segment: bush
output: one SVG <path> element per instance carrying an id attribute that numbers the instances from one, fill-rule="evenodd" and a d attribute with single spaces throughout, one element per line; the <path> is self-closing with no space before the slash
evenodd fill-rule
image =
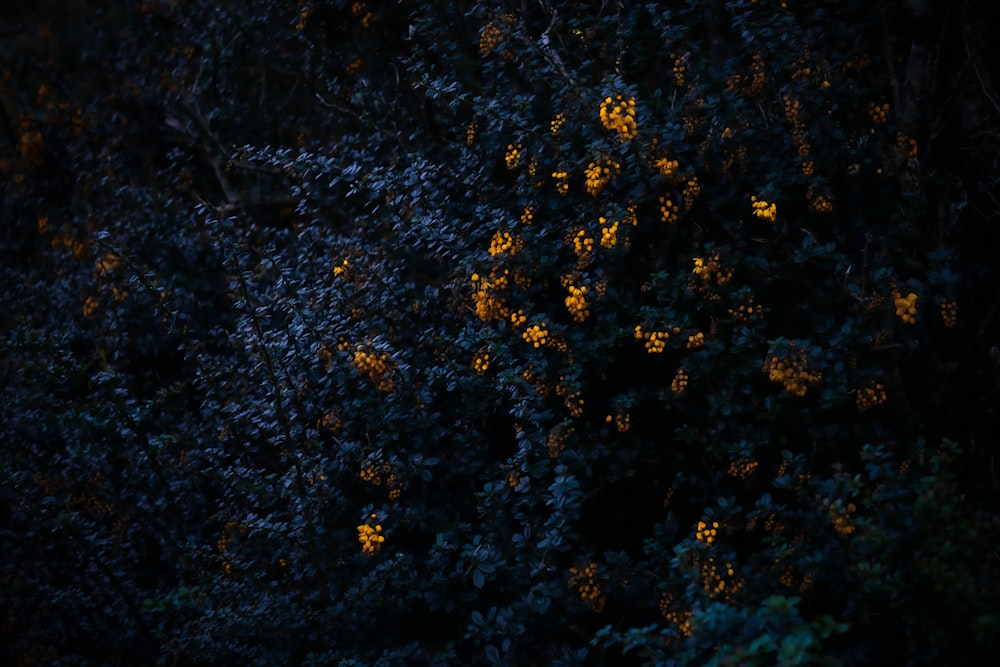
<path id="1" fill-rule="evenodd" d="M 996 91 L 980 40 L 996 10 L 824 2 L 618 3 L 253 2 L 123 3 L 100 13 L 66 58 L 29 46 L 12 50 L 1 92 L 11 142 L 4 155 L 8 266 L 3 337 L 4 657 L 14 664 L 783 664 L 978 664 L 998 647 L 994 545 L 1000 533 L 991 463 L 996 453 L 995 275 L 987 248 L 995 207 Z M 943 39 L 932 27 L 946 15 L 966 31 Z M 13 35 L 49 34 L 32 14 Z M 59 9 L 48 32 L 82 18 Z M 931 85 L 946 65 L 961 73 L 945 86 Z"/>

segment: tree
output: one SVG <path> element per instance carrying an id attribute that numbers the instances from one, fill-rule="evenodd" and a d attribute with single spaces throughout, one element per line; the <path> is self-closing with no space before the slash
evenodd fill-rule
<path id="1" fill-rule="evenodd" d="M 991 365 L 997 279 L 988 256 L 998 97 L 984 39 L 995 9 L 968 4 L 781 2 L 561 3 L 163 2 L 108 8 L 72 48 L 77 68 L 20 37 L 40 28 L 26 14 L 1 92 L 10 142 L 3 158 L 9 284 L 4 296 L 4 623 L 5 657 L 21 664 L 762 664 L 976 663 L 996 648 L 995 505 L 995 366 Z"/>

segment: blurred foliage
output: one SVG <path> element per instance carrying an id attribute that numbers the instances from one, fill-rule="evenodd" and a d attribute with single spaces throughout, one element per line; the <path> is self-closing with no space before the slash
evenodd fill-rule
<path id="1" fill-rule="evenodd" d="M 865 665 L 980 665 L 1000 647 L 997 486 L 1000 331 L 994 236 L 1000 187 L 1000 85 L 985 41 L 999 17 L 990 3 L 729 0 L 656 2 L 119 1 L 88 8 L 46 2 L 3 10 L 0 94 L 4 289 L 0 294 L 0 546 L 0 658 L 11 665 Z"/>

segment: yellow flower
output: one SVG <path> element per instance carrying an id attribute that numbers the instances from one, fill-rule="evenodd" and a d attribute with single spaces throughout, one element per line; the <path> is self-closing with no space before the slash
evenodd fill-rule
<path id="1" fill-rule="evenodd" d="M 756 196 L 752 196 L 751 199 L 753 214 L 760 219 L 770 222 L 774 222 L 776 219 L 776 204 L 767 202 L 763 200 L 759 200 Z"/>

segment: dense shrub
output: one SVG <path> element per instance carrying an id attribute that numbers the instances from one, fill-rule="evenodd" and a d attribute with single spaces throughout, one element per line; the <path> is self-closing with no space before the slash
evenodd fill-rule
<path id="1" fill-rule="evenodd" d="M 8 140 L 0 159 L 4 179 L 3 401 L 3 658 L 14 664 L 541 664 L 979 664 L 998 648 L 997 579 L 997 278 L 992 263 L 1000 95 L 984 43 L 997 11 L 971 4 L 754 1 L 641 3 L 223 2 L 158 0 L 89 11 L 50 7 L 12 17 L 0 94 Z"/>

